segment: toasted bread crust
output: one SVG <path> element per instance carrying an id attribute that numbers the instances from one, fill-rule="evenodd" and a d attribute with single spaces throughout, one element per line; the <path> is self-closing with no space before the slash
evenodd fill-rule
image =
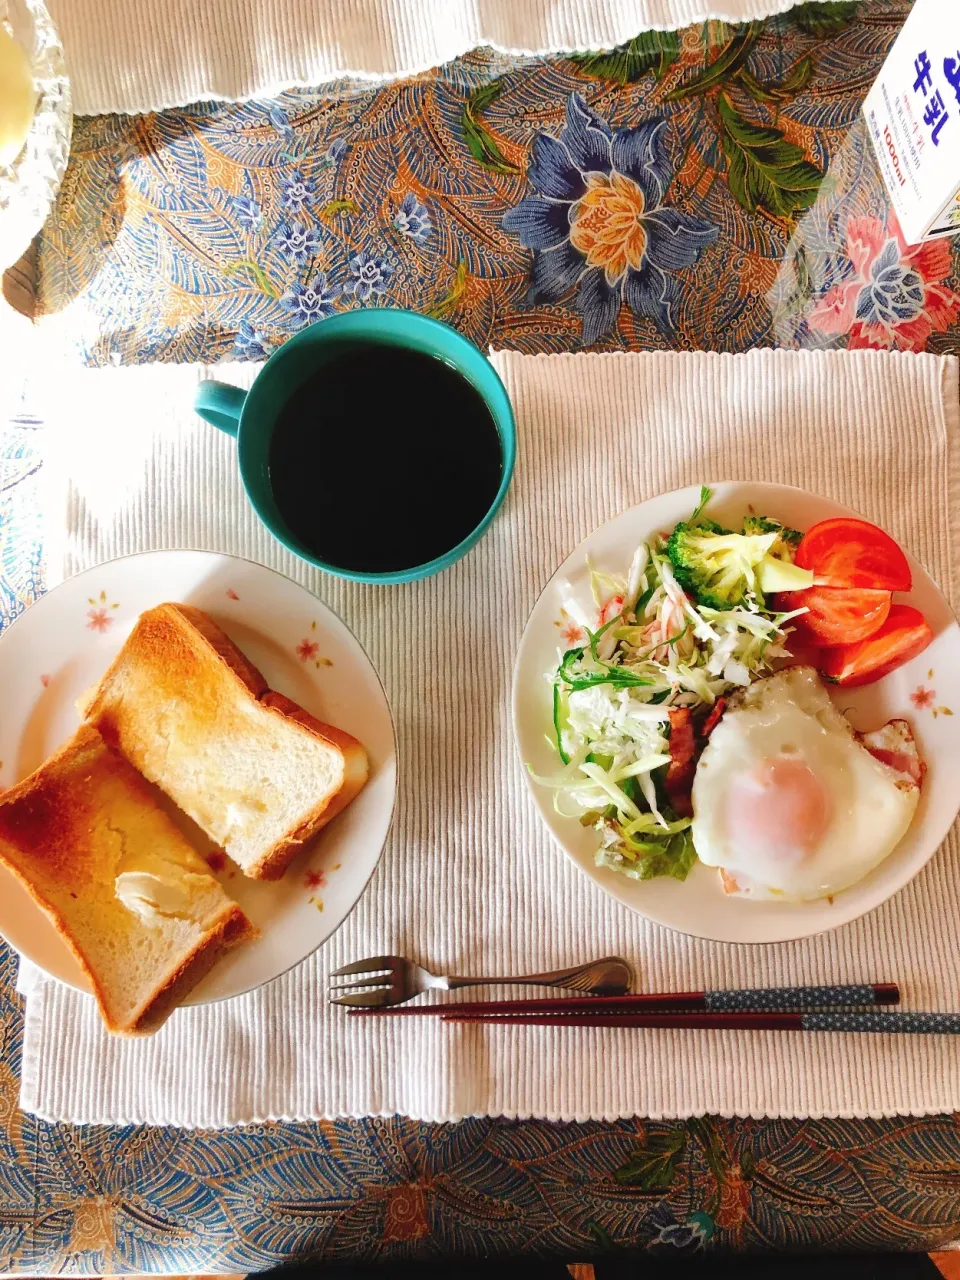
<path id="1" fill-rule="evenodd" d="M 259 699 L 269 688 L 266 679 L 216 623 L 203 611 L 193 606 L 175 603 L 168 603 L 160 606 L 160 610 L 179 615 L 184 619 L 200 634 L 217 656 L 223 660 L 254 698 Z"/>
<path id="2" fill-rule="evenodd" d="M 133 633 L 141 645 L 154 645 L 167 651 L 169 668 L 175 673 L 184 660 L 184 626 L 200 640 L 201 657 L 190 662 L 188 670 L 209 661 L 221 665 L 236 685 L 236 696 L 258 698 L 269 689 L 265 679 L 211 618 L 195 607 L 174 603 L 165 603 L 143 613 L 138 620 Z M 119 728 L 114 711 L 110 704 L 110 694 L 115 682 L 121 678 L 128 656 L 125 643 L 93 693 L 84 694 L 77 706 L 86 720 L 94 724 L 111 746 L 119 747 Z"/>
<path id="3" fill-rule="evenodd" d="M 59 911 L 20 870 L 16 865 L 5 858 L 0 847 L 0 861 L 10 871 L 52 923 L 89 981 L 106 1029 L 113 1034 L 125 1036 L 149 1035 L 157 1031 L 194 987 L 201 981 L 227 951 L 246 941 L 252 941 L 259 937 L 259 931 L 236 904 L 230 904 L 208 933 L 185 958 L 174 974 L 145 1001 L 133 1019 L 128 1022 L 119 1023 L 110 1015 L 103 984 L 89 963 Z"/>
<path id="4" fill-rule="evenodd" d="M 281 877 L 304 843 L 349 805 L 366 783 L 369 773 L 369 763 L 366 751 L 358 741 L 346 732 L 321 722 L 289 698 L 275 691 L 268 691 L 260 700 L 262 705 L 278 714 L 294 720 L 313 735 L 336 746 L 342 753 L 344 761 L 344 775 L 340 789 L 332 799 L 320 801 L 313 811 L 262 855 L 258 862 L 248 867 L 245 874 L 256 879 L 275 880 Z"/>
<path id="5" fill-rule="evenodd" d="M 16 868 L 3 854 L 3 841 L 8 840 L 14 844 L 27 843 L 51 821 L 60 819 L 60 805 L 56 797 L 49 794 L 49 778 L 57 776 L 61 768 L 73 760 L 88 757 L 92 769 L 103 748 L 103 740 L 94 727 L 82 725 L 77 732 L 33 772 L 0 795 L 0 858 L 21 878 Z M 150 792 L 147 783 L 125 760 L 117 765 L 129 774 L 127 781 L 132 791 L 149 804 Z M 73 868 L 57 862 L 60 854 L 70 857 L 68 848 L 50 852 L 48 864 L 51 874 L 56 875 L 65 870 L 71 875 Z M 71 814 L 65 814 L 63 822 L 65 833 L 69 833 Z M 17 805 L 19 821 L 14 825 L 8 820 Z M 29 890 L 33 893 L 32 885 L 23 880 Z"/>
<path id="6" fill-rule="evenodd" d="M 183 956 L 176 970 L 143 1001 L 141 1007 L 121 1023 L 111 1015 L 104 984 L 91 964 L 60 909 L 6 849 L 29 847 L 40 868 L 63 885 L 75 884 L 78 892 L 85 888 L 81 873 L 84 832 L 103 817 L 84 808 L 83 801 L 96 798 L 98 781 L 107 775 L 121 775 L 124 787 L 135 802 L 154 809 L 157 803 L 148 784 L 127 761 L 109 748 L 94 728 L 85 724 L 38 769 L 0 796 L 0 860 L 54 925 L 90 983 L 107 1029 L 116 1035 L 146 1034 L 157 1030 L 183 998 L 212 967 L 225 950 L 259 935 L 238 905 L 228 901 L 193 948 Z M 66 782 L 59 786 L 60 774 L 77 766 L 87 770 L 85 795 L 79 796 Z M 48 841 L 51 830 L 57 830 L 62 843 Z M 91 894 L 104 887 L 90 884 Z"/>
<path id="7" fill-rule="evenodd" d="M 154 1033 L 182 1001 L 228 950 L 247 941 L 251 941 L 259 937 L 259 931 L 248 919 L 238 905 L 232 903 L 194 950 L 142 1008 L 128 1027 L 111 1026 L 107 1021 L 108 1029 L 117 1034 L 145 1035 Z"/>
<path id="8" fill-rule="evenodd" d="M 290 699 L 269 689 L 263 676 L 210 617 L 193 606 L 167 602 L 143 613 L 128 643 L 163 654 L 163 669 L 170 672 L 172 681 L 183 673 L 202 675 L 213 663 L 234 686 L 237 700 L 252 699 L 266 711 L 295 724 L 341 754 L 344 771 L 338 789 L 319 798 L 315 806 L 254 859 L 237 864 L 249 878 L 273 880 L 280 878 L 303 844 L 347 806 L 365 784 L 369 770 L 365 749 L 352 735 L 320 721 Z M 130 753 L 130 737 L 151 736 L 155 731 L 154 726 L 137 724 L 136 711 L 115 696 L 115 689 L 122 684 L 125 664 L 131 660 L 126 644 L 104 677 L 99 687 L 81 709 L 114 748 Z M 210 721 L 219 714 L 223 702 L 205 693 L 198 677 L 190 695 L 195 704 L 208 701 Z M 154 779 L 163 787 L 162 777 Z"/>

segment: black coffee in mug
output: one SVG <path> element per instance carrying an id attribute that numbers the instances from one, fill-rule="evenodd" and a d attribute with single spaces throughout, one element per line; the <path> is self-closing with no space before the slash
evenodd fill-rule
<path id="1" fill-rule="evenodd" d="M 465 377 L 438 358 L 405 348 L 370 343 L 353 345 L 330 355 L 287 400 L 278 417 L 269 446 L 269 482 L 278 511 L 290 531 L 316 557 L 334 567 L 360 572 L 387 573 L 426 564 L 451 551 L 477 528 L 496 498 L 503 476 L 503 452 L 496 424 L 482 396 Z"/>

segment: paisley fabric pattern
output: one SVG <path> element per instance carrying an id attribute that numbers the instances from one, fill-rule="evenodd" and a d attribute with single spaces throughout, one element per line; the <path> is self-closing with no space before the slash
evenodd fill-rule
<path id="1" fill-rule="evenodd" d="M 710 1117 L 681 1122 L 632 1121 L 567 1125 L 482 1119 L 435 1127 L 402 1119 L 271 1125 L 212 1133 L 168 1129 L 52 1126 L 18 1112 L 17 1100 L 20 1023 L 13 956 L 5 949 L 0 964 L 0 1246 L 6 1267 L 30 1273 L 244 1272 L 265 1268 L 291 1256 L 317 1252 L 325 1259 L 429 1259 L 443 1254 L 554 1255 L 576 1261 L 645 1250 L 670 1256 L 716 1249 L 932 1249 L 956 1238 L 960 1223 L 960 1119 L 948 1116 L 874 1121 L 754 1121 Z"/>
<path id="2" fill-rule="evenodd" d="M 847 334 L 849 348 L 923 350 L 934 329 L 947 330 L 960 314 L 960 295 L 941 283 L 951 274 L 952 266 L 949 241 L 939 240 L 908 247 L 894 219 L 886 226 L 876 218 L 850 218 L 847 224 L 847 254 L 851 267 L 842 281 L 820 298 L 809 316 L 810 326 L 825 333 Z"/>
<path id="3" fill-rule="evenodd" d="M 674 311 L 680 288 L 671 270 L 696 263 L 704 247 L 716 240 L 720 229 L 708 220 L 665 207 L 663 201 L 671 176 L 663 142 L 667 122 L 659 116 L 614 133 L 604 119 L 588 108 L 580 93 L 571 93 L 566 106 L 566 125 L 558 138 L 540 133 L 532 147 L 528 176 L 538 192 L 507 211 L 501 223 L 534 252 L 528 303 L 557 302 L 578 285 L 577 304 L 583 315 L 583 342 L 591 344 L 614 328 L 622 301 L 626 300 L 636 318 L 649 317 L 666 337 L 675 334 Z"/>
<path id="4" fill-rule="evenodd" d="M 644 347 L 740 350 L 759 345 L 806 346 L 882 345 L 948 351 L 960 338 L 960 240 L 907 252 L 892 219 L 858 108 L 909 8 L 909 0 L 833 0 L 739 27 L 711 21 L 680 32 L 646 32 L 613 53 L 518 61 L 481 50 L 427 75 L 384 87 L 291 92 L 270 103 L 211 104 L 137 117 L 88 118 L 77 122 L 72 160 L 58 202 L 39 245 L 39 310 L 57 321 L 91 364 L 259 358 L 303 325 L 340 310 L 361 306 L 406 306 L 444 318 L 479 343 L 528 351 Z"/>
<path id="5" fill-rule="evenodd" d="M 81 119 L 62 195 L 40 245 L 39 302 L 91 363 L 259 359 L 303 324 L 352 306 L 401 305 L 444 317 L 477 341 L 534 352 L 581 348 L 881 345 L 958 351 L 959 240 L 908 252 L 891 220 L 858 117 L 859 104 L 910 6 L 907 0 L 841 0 L 735 29 L 716 22 L 678 33 L 647 33 L 613 53 L 514 62 L 482 51 L 422 78 L 386 87 L 288 93 L 275 102 L 202 106 L 144 117 Z M 17 1109 L 22 1024 L 12 952 L 0 947 L 0 1253 L 7 1269 L 36 1273 L 251 1272 L 312 1251 L 326 1258 L 426 1259 L 444 1254 L 560 1256 L 578 1260 L 644 1250 L 667 1256 L 726 1249 L 934 1249 L 960 1235 L 960 1117 L 763 1122 L 707 1117 L 683 1122 L 558 1125 L 478 1119 L 440 1128 L 397 1118 L 211 1132 L 46 1125 Z M 0 431 L 0 621 L 7 624 L 43 589 L 37 519 L 35 423 L 27 418 Z"/>
<path id="6" fill-rule="evenodd" d="M 39 486 L 42 461 L 39 433 L 43 429 L 40 421 L 26 414 L 21 414 L 8 423 L 0 423 L 0 630 L 21 614 L 43 591 L 43 578 Z"/>

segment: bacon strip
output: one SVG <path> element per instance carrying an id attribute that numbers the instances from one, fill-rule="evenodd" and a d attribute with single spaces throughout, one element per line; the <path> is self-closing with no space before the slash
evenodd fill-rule
<path id="1" fill-rule="evenodd" d="M 671 729 L 669 748 L 671 758 L 664 781 L 664 787 L 671 806 L 678 817 L 691 817 L 693 813 L 691 794 L 696 765 L 696 744 L 691 708 L 671 708 L 669 714 Z"/>
<path id="2" fill-rule="evenodd" d="M 726 698 L 720 697 L 716 701 L 707 718 L 703 726 L 702 735 L 704 739 L 708 739 L 714 729 L 721 719 L 726 707 Z"/>
<path id="3" fill-rule="evenodd" d="M 859 733 L 855 736 L 867 750 L 877 759 L 918 786 L 922 784 L 926 766 L 922 760 L 911 728 L 907 720 L 893 719 L 877 730 L 867 733 Z"/>

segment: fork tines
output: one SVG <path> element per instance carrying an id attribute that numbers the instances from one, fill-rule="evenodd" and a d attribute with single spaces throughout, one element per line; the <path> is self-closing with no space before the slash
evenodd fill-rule
<path id="1" fill-rule="evenodd" d="M 394 975 L 403 964 L 402 958 L 393 956 L 378 956 L 347 964 L 331 974 L 331 978 L 342 978 L 363 975 L 353 982 L 343 982 L 329 986 L 328 997 L 331 1003 L 347 1007 L 364 1008 L 382 1008 L 397 998 L 396 985 Z"/>
<path id="2" fill-rule="evenodd" d="M 362 960 L 343 966 L 330 975 L 334 978 L 350 976 L 358 974 L 377 974 L 391 971 L 398 962 L 400 958 L 392 956 L 379 956 Z"/>

